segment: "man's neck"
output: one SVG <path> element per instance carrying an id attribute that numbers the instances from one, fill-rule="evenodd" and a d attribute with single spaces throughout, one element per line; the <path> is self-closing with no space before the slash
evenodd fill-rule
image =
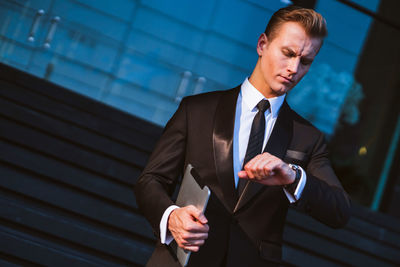
<path id="1" fill-rule="evenodd" d="M 277 97 L 276 93 L 275 95 L 274 93 L 269 86 L 264 80 L 263 76 L 259 69 L 259 61 L 258 61 L 250 77 L 249 76 L 249 81 L 260 93 L 264 95 L 265 98 L 270 98 Z"/>

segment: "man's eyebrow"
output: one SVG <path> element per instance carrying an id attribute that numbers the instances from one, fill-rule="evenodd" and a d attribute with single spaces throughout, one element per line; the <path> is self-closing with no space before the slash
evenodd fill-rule
<path id="1" fill-rule="evenodd" d="M 297 57 L 297 53 L 291 48 L 287 46 L 283 46 L 282 49 L 283 50 L 285 50 L 292 54 L 296 55 Z M 305 60 L 311 62 L 313 62 L 314 58 L 312 56 L 306 55 L 301 57 L 304 61 Z"/>

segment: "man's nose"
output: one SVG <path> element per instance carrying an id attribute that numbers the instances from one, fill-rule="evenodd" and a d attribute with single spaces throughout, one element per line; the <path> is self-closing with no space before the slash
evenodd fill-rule
<path id="1" fill-rule="evenodd" d="M 298 58 L 292 58 L 289 62 L 287 69 L 289 73 L 293 74 L 297 73 L 300 61 Z"/>

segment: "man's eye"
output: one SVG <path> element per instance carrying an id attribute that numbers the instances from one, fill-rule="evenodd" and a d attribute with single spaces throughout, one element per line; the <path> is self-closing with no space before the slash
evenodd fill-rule
<path id="1" fill-rule="evenodd" d="M 293 53 L 289 52 L 284 52 L 284 55 L 287 57 L 292 57 L 295 55 Z"/>
<path id="2" fill-rule="evenodd" d="M 301 60 L 301 63 L 304 65 L 310 65 L 312 62 L 313 61 L 307 60 Z"/>

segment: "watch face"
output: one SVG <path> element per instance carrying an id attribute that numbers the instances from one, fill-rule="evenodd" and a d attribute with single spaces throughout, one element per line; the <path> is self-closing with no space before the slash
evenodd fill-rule
<path id="1" fill-rule="evenodd" d="M 299 170 L 299 166 L 292 164 L 290 164 L 290 167 L 295 171 Z"/>
<path id="2" fill-rule="evenodd" d="M 301 171 L 299 167 L 299 166 L 291 164 L 291 168 L 296 172 L 295 182 L 296 182 L 300 179 L 301 175 Z"/>

